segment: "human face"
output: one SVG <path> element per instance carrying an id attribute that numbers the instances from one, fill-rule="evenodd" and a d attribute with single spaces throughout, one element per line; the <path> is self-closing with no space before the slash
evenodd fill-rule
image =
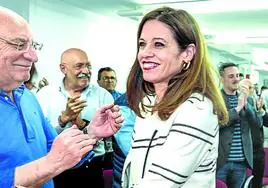
<path id="1" fill-rule="evenodd" d="M 12 29 L 12 34 L 5 30 L 1 33 L 0 48 L 0 87 L 3 88 L 7 87 L 13 89 L 18 86 L 22 83 L 30 78 L 30 71 L 32 64 L 38 60 L 36 52 L 32 45 L 32 36 L 29 28 L 28 27 L 27 23 L 23 23 L 18 25 L 14 24 L 6 25 Z"/>
<path id="2" fill-rule="evenodd" d="M 104 71 L 101 73 L 101 77 L 99 81 L 98 79 L 98 84 L 102 87 L 109 91 L 110 92 L 114 91 L 117 83 L 117 79 L 115 74 L 114 71 Z"/>
<path id="3" fill-rule="evenodd" d="M 139 62 L 141 68 L 143 72 L 143 79 L 154 84 L 156 89 L 159 85 L 164 90 L 168 85 L 169 80 L 177 73 L 181 72 L 183 59 L 183 54 L 180 49 L 178 45 L 173 37 L 173 34 L 170 28 L 165 24 L 159 21 L 155 20 L 150 20 L 145 23 L 142 29 L 141 34 L 139 41 L 139 49 L 137 58 Z"/>
<path id="4" fill-rule="evenodd" d="M 63 67 L 62 71 L 64 72 L 65 76 L 65 81 L 71 88 L 81 90 L 85 89 L 89 84 L 91 75 L 91 64 L 88 60 L 87 56 L 86 55 L 82 53 L 77 52 L 69 55 L 66 61 L 63 65 Z"/>
<path id="5" fill-rule="evenodd" d="M 232 66 L 224 69 L 223 75 L 221 76 L 221 80 L 223 84 L 224 89 L 227 94 L 232 95 L 236 92 L 238 88 L 238 84 L 240 80 L 239 75 L 239 71 L 237 67 L 233 66 Z"/>

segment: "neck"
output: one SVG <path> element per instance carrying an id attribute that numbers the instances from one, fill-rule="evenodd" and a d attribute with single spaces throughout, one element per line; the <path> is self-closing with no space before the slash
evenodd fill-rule
<path id="1" fill-rule="evenodd" d="M 82 92 L 85 88 L 78 87 L 70 83 L 65 80 L 64 81 L 64 87 L 66 91 L 71 95 L 69 96 L 75 96 L 77 94 L 81 94 Z"/>
<path id="2" fill-rule="evenodd" d="M 232 90 L 225 88 L 224 89 L 225 93 L 228 95 L 236 95 L 236 91 L 238 90 Z"/>
<path id="3" fill-rule="evenodd" d="M 7 93 L 7 97 L 8 95 L 13 102 L 14 102 L 14 99 L 12 91 L 13 91 L 13 88 L 6 88 L 0 87 L 0 89 L 1 89 Z"/>
<path id="4" fill-rule="evenodd" d="M 16 88 L 20 86 L 22 83 L 17 83 L 6 85 L 8 84 L 1 83 L 1 80 L 0 83 L 0 89 L 6 92 L 8 96 L 12 98 L 13 99 L 12 91 Z"/>
<path id="5" fill-rule="evenodd" d="M 162 99 L 163 98 L 165 93 L 167 89 L 167 84 L 155 84 L 154 87 L 155 87 L 156 97 L 157 95 L 156 99 L 156 103 L 159 103 Z"/>
<path id="6" fill-rule="evenodd" d="M 108 90 L 109 93 L 112 93 L 116 90 Z"/>

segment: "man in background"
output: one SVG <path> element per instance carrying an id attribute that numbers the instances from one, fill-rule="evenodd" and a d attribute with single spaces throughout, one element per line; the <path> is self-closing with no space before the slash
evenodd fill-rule
<path id="1" fill-rule="evenodd" d="M 77 48 L 71 48 L 64 51 L 61 56 L 60 69 L 64 76 L 64 77 L 61 83 L 58 87 L 50 86 L 44 87 L 37 95 L 45 115 L 58 132 L 62 131 L 74 124 L 75 124 L 82 130 L 91 122 L 94 114 L 99 108 L 105 105 L 115 103 L 109 92 L 100 87 L 90 83 L 91 73 L 92 68 L 86 52 Z M 89 164 L 86 162 L 78 168 L 69 170 L 64 172 L 55 178 L 55 188 L 81 187 L 90 187 L 93 185 L 97 188 L 104 188 L 104 183 L 102 169 L 103 160 L 105 152 L 103 141 L 99 141 L 93 148 L 95 155 Z"/>
<path id="2" fill-rule="evenodd" d="M 98 78 L 97 82 L 99 85 L 101 87 L 105 89 L 110 92 L 114 99 L 115 101 L 119 96 L 123 95 L 121 93 L 115 90 L 117 83 L 117 79 L 115 71 L 111 68 L 109 67 L 106 67 L 99 69 L 98 74 Z"/>
<path id="3" fill-rule="evenodd" d="M 111 68 L 109 67 L 105 67 L 98 70 L 98 78 L 97 82 L 99 85 L 101 87 L 105 89 L 110 92 L 111 95 L 113 96 L 114 100 L 118 99 L 122 94 L 115 90 L 117 83 L 117 79 L 115 71 Z M 107 169 L 111 169 L 113 165 L 112 166 L 113 150 L 113 144 L 112 137 L 110 137 L 104 139 L 105 147 L 106 155 L 105 153 L 104 164 L 104 168 Z"/>
<path id="4" fill-rule="evenodd" d="M 252 81 L 249 79 L 242 79 L 239 84 L 247 85 L 250 89 L 249 90 L 249 96 L 254 100 L 256 113 L 261 117 L 262 117 L 262 122 L 261 127 L 257 126 L 252 126 L 251 129 L 251 133 L 253 145 L 253 163 L 252 176 L 253 174 L 252 187 L 255 188 L 262 188 L 262 180 L 264 172 L 265 157 L 264 146 L 264 135 L 263 126 L 267 127 L 268 126 L 267 121 L 268 115 L 263 108 L 263 100 L 261 96 L 257 96 L 255 92 L 255 84 L 253 85 Z"/>
<path id="5" fill-rule="evenodd" d="M 242 186 L 246 178 L 246 169 L 248 166 L 251 170 L 253 167 L 253 149 L 251 135 L 251 127 L 256 126 L 261 128 L 261 117 L 258 116 L 255 109 L 253 100 L 249 95 L 250 89 L 248 85 L 242 82 L 238 85 L 240 81 L 239 74 L 239 70 L 236 64 L 232 63 L 222 63 L 219 69 L 220 78 L 223 85 L 222 92 L 228 112 L 229 116 L 229 121 L 227 125 L 220 127 L 219 134 L 219 154 L 217 162 L 217 178 L 225 182 L 231 188 L 237 188 Z"/>
<path id="6" fill-rule="evenodd" d="M 244 79 L 244 74 L 243 73 L 239 73 L 239 79 L 242 80 Z"/>

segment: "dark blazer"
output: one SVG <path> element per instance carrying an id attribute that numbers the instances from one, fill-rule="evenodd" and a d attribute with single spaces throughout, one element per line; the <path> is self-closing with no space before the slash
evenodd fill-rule
<path id="1" fill-rule="evenodd" d="M 254 107 L 254 103 L 252 98 L 248 97 L 247 100 L 247 104 L 244 109 L 240 110 L 239 115 L 235 109 L 236 108 L 230 108 L 230 106 L 228 103 L 227 98 L 227 94 L 222 89 L 222 94 L 224 98 L 226 106 L 228 110 L 229 120 L 228 124 L 225 126 L 221 126 L 219 132 L 219 153 L 217 163 L 217 170 L 220 168 L 225 164 L 228 157 L 230 147 L 234 130 L 234 126 L 233 126 L 236 122 L 240 121 L 241 126 L 241 130 L 242 142 L 244 153 L 246 160 L 246 161 L 251 169 L 253 166 L 253 150 L 251 134 L 250 127 L 253 126 L 257 126 L 261 127 L 261 117 L 258 117 L 258 116 Z"/>
<path id="2" fill-rule="evenodd" d="M 255 126 L 251 127 L 251 133 L 253 144 L 253 154 L 260 154 L 260 153 L 264 154 L 264 149 L 263 145 L 264 141 L 264 136 L 263 127 L 264 126 L 267 127 L 268 127 L 268 114 L 266 111 L 265 113 L 262 117 L 262 122 L 263 120 L 262 124 L 263 126 L 260 127 Z"/>

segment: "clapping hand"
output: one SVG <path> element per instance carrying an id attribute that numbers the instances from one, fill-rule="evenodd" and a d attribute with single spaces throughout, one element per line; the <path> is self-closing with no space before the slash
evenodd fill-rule
<path id="1" fill-rule="evenodd" d="M 80 99 L 80 95 L 78 95 L 71 98 L 69 98 L 67 102 L 65 111 L 62 112 L 62 116 L 64 116 L 65 121 L 72 121 L 76 119 L 79 114 L 83 109 L 83 108 L 87 106 L 87 101 L 83 100 Z"/>
<path id="2" fill-rule="evenodd" d="M 258 97 L 256 100 L 256 108 L 258 112 L 262 110 L 264 103 L 262 98 Z"/>
<path id="3" fill-rule="evenodd" d="M 252 86 L 252 84 L 250 80 L 246 79 L 245 79 L 241 81 L 240 81 L 239 85 L 239 89 L 238 104 L 236 108 L 237 112 L 240 112 L 242 108 L 243 109 L 247 104 L 247 97 L 248 97 L 250 93 L 250 89 Z"/>
<path id="4" fill-rule="evenodd" d="M 111 136 L 117 132 L 120 128 L 122 123 L 124 120 L 122 115 L 121 115 L 119 106 L 111 104 L 112 105 L 107 105 L 99 109 L 95 114 L 91 121 L 89 126 L 87 127 L 87 131 L 89 135 L 94 138 L 97 137 L 98 139 L 107 137 Z"/>
<path id="5" fill-rule="evenodd" d="M 45 86 L 49 85 L 49 83 L 47 79 L 46 78 L 42 78 L 42 80 L 40 80 L 38 84 L 38 88 L 39 90 Z"/>
<path id="6" fill-rule="evenodd" d="M 93 139 L 89 137 L 89 135 L 83 133 L 82 131 L 78 130 L 76 126 L 75 125 L 70 128 L 65 130 L 60 134 L 57 136 L 52 145 L 52 147 L 50 151 L 47 156 L 50 161 L 61 164 L 61 171 L 63 171 L 70 168 L 74 166 L 81 160 L 84 155 L 88 153 L 92 149 L 94 144 L 96 143 L 96 139 Z"/>

